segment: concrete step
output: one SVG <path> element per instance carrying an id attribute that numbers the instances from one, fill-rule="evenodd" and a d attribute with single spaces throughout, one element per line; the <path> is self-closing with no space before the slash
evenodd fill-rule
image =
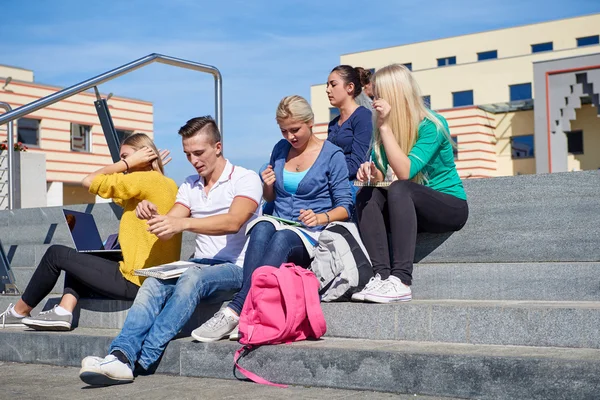
<path id="1" fill-rule="evenodd" d="M 439 299 L 482 300 L 525 300 L 548 301 L 600 301 L 600 284 L 597 279 L 600 274 L 600 262 L 576 262 L 572 263 L 512 263 L 490 264 L 483 263 L 445 264 L 417 264 L 414 270 L 413 297 L 420 300 Z M 13 259 L 12 268 L 18 289 L 24 290 L 35 270 L 35 257 L 41 258 L 50 245 L 35 245 L 29 247 L 30 251 L 15 251 Z M 189 241 L 182 251 L 182 255 L 192 255 L 194 243 Z M 62 279 L 55 293 L 62 293 Z"/>
<path id="2" fill-rule="evenodd" d="M 25 267 L 33 267 L 38 265 L 48 248 L 54 244 L 58 244 L 72 247 L 74 246 L 71 240 L 54 241 L 50 244 L 34 243 L 25 243 L 13 244 L 9 241 L 3 242 L 4 249 L 12 268 Z M 195 235 L 189 235 L 186 233 L 182 242 L 181 259 L 187 259 L 193 255 L 195 247 Z"/>
<path id="3" fill-rule="evenodd" d="M 454 397 L 484 399 L 596 399 L 600 389 L 600 349 L 570 349 L 541 347 L 501 346 L 327 338 L 323 340 L 299 342 L 289 345 L 263 346 L 247 355 L 241 362 L 244 367 L 271 381 L 290 384 Z M 79 366 L 82 358 L 88 355 L 104 355 L 116 331 L 80 330 L 69 333 L 40 332 L 6 329 L 0 332 L 0 360 L 5 361 L 72 366 Z M 233 353 L 241 346 L 234 342 L 223 341 L 207 344 L 193 342 L 189 339 L 181 339 L 170 342 L 156 372 L 186 376 L 233 379 Z"/>
<path id="4" fill-rule="evenodd" d="M 334 400 L 416 400 L 415 394 L 394 394 L 382 392 L 349 390 L 317 387 L 291 386 L 285 389 L 263 385 L 250 384 L 243 381 L 177 376 L 160 374 L 137 376 L 133 385 L 118 385 L 107 387 L 91 387 L 84 385 L 78 377 L 80 367 L 66 367 L 47 365 L 0 362 L 0 385 L 4 399 L 33 399 L 56 400 L 74 399 L 81 400 L 116 399 L 125 400 L 141 399 L 146 400 L 181 399 L 233 399 L 237 393 L 243 393 L 244 400 L 258 400 L 287 398 L 309 400 L 323 399 Z M 418 396 L 418 400 L 459 400 L 445 397 Z"/>
<path id="5" fill-rule="evenodd" d="M 575 301 L 600 301 L 600 284 L 597 278 L 600 274 L 600 262 L 549 262 L 545 263 L 461 263 L 439 264 L 422 263 L 415 265 L 412 289 L 414 297 L 418 299 L 450 299 L 505 300 Z"/>
<path id="6" fill-rule="evenodd" d="M 429 342 L 443 342 L 500 345 L 570 347 L 600 349 L 600 302 L 563 302 L 452 300 L 414 300 L 406 303 L 384 305 L 360 303 L 331 303 L 322 305 L 328 328 L 327 335 L 333 337 L 341 337 L 384 340 L 409 340 Z"/>
<path id="7" fill-rule="evenodd" d="M 444 342 L 476 344 L 531 346 L 545 346 L 600 349 L 600 302 L 543 302 L 509 301 L 414 300 L 408 303 L 382 305 L 359 303 L 333 303 L 321 304 L 327 323 L 327 336 L 379 340 L 408 340 L 428 342 Z M 77 330 L 85 328 L 102 329 L 120 329 L 123 325 L 131 302 L 114 300 L 82 299 L 74 321 Z M 200 305 L 182 331 L 188 333 L 209 319 L 224 303 Z M 59 302 L 59 297 L 49 297 L 42 309 L 49 309 Z M 0 296 L 0 304 L 5 304 L 3 309 L 14 300 L 14 296 Z"/>
<path id="8" fill-rule="evenodd" d="M 468 222 L 462 230 L 453 234 L 442 235 L 421 234 L 419 238 L 415 258 L 418 262 L 437 263 L 455 263 L 470 262 L 493 263 L 518 262 L 600 261 L 600 200 L 600 171 L 576 172 L 465 180 L 464 185 L 467 193 L 470 213 Z"/>
<path id="9" fill-rule="evenodd" d="M 15 283 L 20 292 L 24 292 L 36 268 L 32 267 L 23 267 L 19 268 L 11 268 L 15 279 Z M 61 274 L 57 282 L 51 292 L 51 294 L 62 294 L 64 286 L 64 278 L 65 274 Z"/>

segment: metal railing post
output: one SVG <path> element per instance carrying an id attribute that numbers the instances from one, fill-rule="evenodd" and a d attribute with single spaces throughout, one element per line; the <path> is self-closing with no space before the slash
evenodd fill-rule
<path id="1" fill-rule="evenodd" d="M 7 125 L 7 157 L 8 179 L 8 189 L 7 193 L 8 197 L 8 209 L 11 210 L 13 209 L 13 204 L 14 198 L 13 194 L 14 186 L 14 170 L 13 166 L 14 152 L 14 138 L 13 123 L 13 119 L 10 119 Z M 0 108 L 5 109 L 9 114 L 13 108 L 8 103 L 4 102 L 0 102 Z"/>

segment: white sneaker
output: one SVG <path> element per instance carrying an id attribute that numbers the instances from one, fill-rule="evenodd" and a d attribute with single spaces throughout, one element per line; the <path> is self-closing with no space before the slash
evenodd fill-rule
<path id="1" fill-rule="evenodd" d="M 81 362 L 81 367 L 84 368 L 99 364 L 104 360 L 104 358 L 95 356 L 89 356 L 84 358 Z"/>
<path id="2" fill-rule="evenodd" d="M 0 313 L 0 328 L 11 327 L 26 327 L 21 321 L 26 317 L 16 317 L 12 314 L 13 304 L 10 304 L 4 312 Z"/>
<path id="3" fill-rule="evenodd" d="M 381 278 L 380 274 L 377 274 L 373 277 L 372 277 L 362 290 L 358 292 L 353 294 L 351 299 L 354 301 L 365 301 L 365 295 L 370 292 L 375 290 L 384 282 Z"/>
<path id="4" fill-rule="evenodd" d="M 376 290 L 371 291 L 365 295 L 365 301 L 377 303 L 385 303 L 407 301 L 412 300 L 412 292 L 410 287 L 402 283 L 400 279 L 394 276 L 390 276 L 389 278 L 383 281 L 381 285 L 376 288 Z"/>
<path id="5" fill-rule="evenodd" d="M 103 386 L 121 384 L 133 382 L 133 373 L 130 366 L 118 360 L 116 356 L 109 354 L 100 363 L 88 365 L 80 370 L 79 378 L 88 385 L 99 386 Z"/>
<path id="6" fill-rule="evenodd" d="M 213 342 L 229 336 L 239 324 L 239 318 L 236 318 L 231 310 L 225 309 L 219 311 L 210 319 L 191 333 L 192 338 L 201 342 Z"/>
<path id="7" fill-rule="evenodd" d="M 240 337 L 239 329 L 239 325 L 230 333 L 229 338 L 230 341 L 239 341 Z"/>

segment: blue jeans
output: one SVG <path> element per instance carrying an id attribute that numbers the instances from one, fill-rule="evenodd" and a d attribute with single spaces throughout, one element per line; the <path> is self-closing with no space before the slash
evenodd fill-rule
<path id="1" fill-rule="evenodd" d="M 204 259 L 199 260 L 193 259 L 199 264 L 186 270 L 178 279 L 162 280 L 148 277 L 140 288 L 132 306 L 129 311 L 122 330 L 110 345 L 109 354 L 117 350 L 121 351 L 128 359 L 133 371 L 136 361 L 143 368 L 147 370 L 159 359 L 168 343 L 183 327 L 190 318 L 201 300 L 214 302 L 227 300 L 241 287 L 243 279 L 242 268 L 233 264 L 220 261 Z"/>
<path id="2" fill-rule="evenodd" d="M 243 284 L 241 289 L 227 306 L 240 315 L 245 300 L 250 289 L 252 273 L 260 266 L 268 265 L 278 267 L 283 263 L 288 262 L 292 262 L 299 266 L 308 267 L 310 263 L 309 255 L 302 241 L 297 234 L 289 230 L 281 230 L 277 231 L 271 223 L 263 221 L 255 225 L 250 232 L 250 237 L 244 260 L 243 277 Z"/>

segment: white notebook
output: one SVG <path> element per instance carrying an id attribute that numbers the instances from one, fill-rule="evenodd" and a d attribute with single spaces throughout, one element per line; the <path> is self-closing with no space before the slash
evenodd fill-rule
<path id="1" fill-rule="evenodd" d="M 138 270 L 134 270 L 134 275 L 138 276 L 153 277 L 159 279 L 169 279 L 176 278 L 183 274 L 189 267 L 196 265 L 194 262 L 186 261 L 177 261 L 172 263 L 142 269 Z"/>

